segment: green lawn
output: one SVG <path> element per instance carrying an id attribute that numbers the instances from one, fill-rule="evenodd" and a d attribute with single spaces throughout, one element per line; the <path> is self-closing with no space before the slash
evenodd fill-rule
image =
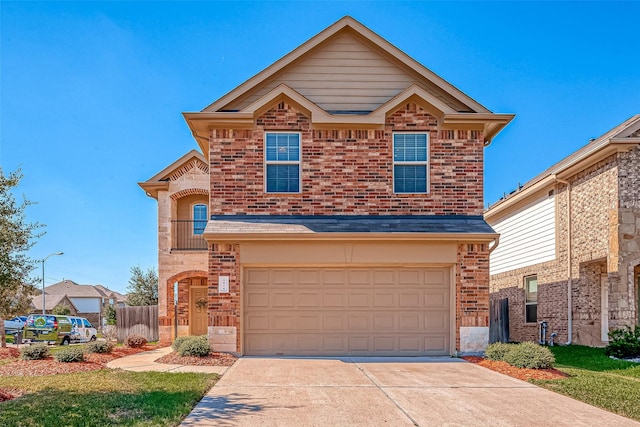
<path id="1" fill-rule="evenodd" d="M 133 372 L 117 370 L 102 370 L 93 372 L 33 377 L 0 377 L 0 387 L 7 387 L 27 391 L 25 395 L 17 399 L 0 403 L 0 426 L 80 426 L 84 427 L 99 426 L 175 426 L 179 424 L 206 392 L 214 385 L 218 378 L 216 374 Z"/>
<path id="2" fill-rule="evenodd" d="M 604 348 L 593 348 L 582 346 L 571 346 L 559 347 L 549 347 L 555 355 L 556 360 L 555 367 L 569 374 L 569 378 L 561 380 L 545 381 L 532 381 L 537 385 L 618 414 L 630 418 L 640 421 L 640 364 L 610 359 L 604 352 Z"/>

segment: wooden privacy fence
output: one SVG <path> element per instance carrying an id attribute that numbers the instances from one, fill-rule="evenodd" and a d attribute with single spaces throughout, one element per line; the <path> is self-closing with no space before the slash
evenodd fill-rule
<path id="1" fill-rule="evenodd" d="M 490 343 L 501 342 L 509 342 L 509 307 L 508 298 L 503 299 L 492 299 L 490 302 L 490 334 L 489 341 Z"/>
<path id="2" fill-rule="evenodd" d="M 134 334 L 142 335 L 149 341 L 158 341 L 159 337 L 158 326 L 158 305 L 153 306 L 140 306 L 116 308 L 117 341 L 121 343 L 125 341 L 127 336 Z"/>

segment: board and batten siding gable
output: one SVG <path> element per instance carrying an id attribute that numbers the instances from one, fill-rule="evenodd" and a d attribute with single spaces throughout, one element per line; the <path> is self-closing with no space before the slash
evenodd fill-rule
<path id="1" fill-rule="evenodd" d="M 495 223 L 491 224 L 495 231 L 500 234 L 500 244 L 490 255 L 490 274 L 492 275 L 548 261 L 554 260 L 556 256 L 556 232 L 555 199 L 552 195 L 542 197 L 527 205 L 515 213 L 501 219 Z"/>
<path id="2" fill-rule="evenodd" d="M 326 111 L 373 111 L 412 85 L 417 84 L 436 97 L 449 103 L 454 102 L 434 88 L 427 86 L 423 80 L 409 72 L 373 48 L 353 34 L 346 32 L 337 35 L 296 62 L 287 67 L 243 98 L 225 106 L 223 110 L 242 110 L 265 95 L 282 83 L 287 85 Z M 457 110 L 469 108 L 455 102 L 453 108 Z"/>

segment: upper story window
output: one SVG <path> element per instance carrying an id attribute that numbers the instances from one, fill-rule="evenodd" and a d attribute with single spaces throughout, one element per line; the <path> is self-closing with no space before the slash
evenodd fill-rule
<path id="1" fill-rule="evenodd" d="M 193 206 L 193 234 L 198 235 L 203 234 L 205 228 L 207 223 L 207 206 L 204 204 L 197 204 Z"/>
<path id="2" fill-rule="evenodd" d="M 427 193 L 428 183 L 428 133 L 393 133 L 393 169 L 394 193 Z"/>
<path id="3" fill-rule="evenodd" d="M 265 138 L 265 167 L 266 171 L 265 184 L 267 193 L 296 193 L 300 192 L 300 133 L 266 133 Z"/>
<path id="4" fill-rule="evenodd" d="M 537 322 L 537 308 L 538 300 L 537 295 L 538 291 L 537 280 L 537 276 L 524 277 L 525 297 L 525 323 L 533 323 Z"/>

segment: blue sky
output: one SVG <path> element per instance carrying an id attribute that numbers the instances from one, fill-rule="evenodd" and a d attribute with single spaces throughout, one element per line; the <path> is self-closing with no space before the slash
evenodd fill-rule
<path id="1" fill-rule="evenodd" d="M 67 278 L 83 284 L 102 284 L 119 291 L 126 290 L 130 266 L 155 267 L 157 263 L 156 202 L 136 186 L 196 146 L 180 113 L 200 110 L 345 15 L 352 16 L 494 112 L 518 115 L 485 152 L 485 204 L 496 201 L 499 197 L 629 117 L 640 112 L 640 57 L 637 46 L 640 2 L 433 2 L 422 1 L 292 2 L 213 2 L 1 2 L 0 7 L 0 164 L 6 172 L 21 167 L 25 176 L 19 192 L 39 203 L 28 210 L 29 219 L 46 224 L 46 234 L 30 252 L 37 259 L 60 250 L 66 255 L 49 258 L 46 264 L 46 285 Z"/>

